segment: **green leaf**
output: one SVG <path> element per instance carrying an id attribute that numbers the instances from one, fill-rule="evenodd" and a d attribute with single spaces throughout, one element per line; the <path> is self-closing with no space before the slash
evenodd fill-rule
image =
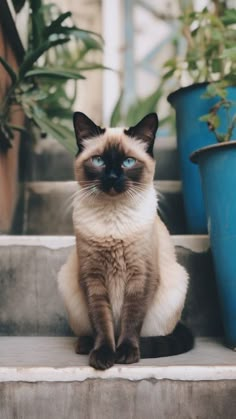
<path id="1" fill-rule="evenodd" d="M 222 60 L 221 62 L 221 60 L 217 58 L 218 59 L 213 59 L 212 62 L 212 72 L 215 73 L 220 73 L 221 69 Z"/>
<path id="2" fill-rule="evenodd" d="M 66 119 L 70 121 L 72 120 L 72 113 L 71 109 L 67 109 L 60 107 L 56 107 L 50 106 L 45 109 L 45 110 L 47 114 L 47 117 L 51 118 L 55 118 L 56 117 L 62 119 Z"/>
<path id="3" fill-rule="evenodd" d="M 225 87 L 227 86 L 227 84 L 224 80 L 219 82 L 214 83 L 210 83 L 207 87 L 206 92 L 200 97 L 205 98 L 213 98 L 217 96 L 218 96 L 223 99 L 225 99 L 227 96 L 227 91 Z"/>
<path id="4" fill-rule="evenodd" d="M 215 130 L 219 127 L 220 123 L 220 119 L 218 115 L 214 113 L 213 113 L 211 114 L 210 115 L 210 119 L 209 117 L 208 124 L 209 122 L 214 130 Z"/>
<path id="5" fill-rule="evenodd" d="M 221 142 L 219 143 L 227 141 L 227 136 L 228 135 L 224 134 L 217 133 L 216 137 L 217 137 L 218 142 Z"/>
<path id="6" fill-rule="evenodd" d="M 61 143 L 70 153 L 75 154 L 77 149 L 75 140 L 73 132 L 66 127 L 61 125 L 57 122 L 55 123 L 50 120 L 44 115 L 41 112 L 40 115 L 36 115 L 35 110 L 34 108 L 34 113 L 32 117 L 41 130 L 51 135 Z"/>
<path id="7" fill-rule="evenodd" d="M 236 46 L 234 47 L 228 48 L 223 51 L 221 55 L 221 58 L 225 59 L 226 58 L 232 60 L 234 62 L 236 62 Z M 236 40 L 235 41 L 236 43 Z"/>
<path id="8" fill-rule="evenodd" d="M 199 119 L 201 122 L 205 122 L 209 124 L 210 130 L 215 131 L 220 125 L 220 120 L 219 116 L 215 113 L 211 112 L 213 113 L 206 114 L 200 117 Z"/>
<path id="9" fill-rule="evenodd" d="M 90 50 L 102 50 L 103 46 L 102 45 L 102 38 L 98 39 L 100 40 L 95 39 L 95 36 L 91 36 L 94 34 L 92 32 L 79 29 L 80 28 L 72 27 L 64 27 L 63 30 L 64 30 L 66 35 L 72 35 L 76 38 L 82 41 L 86 48 Z"/>
<path id="10" fill-rule="evenodd" d="M 24 127 L 16 125 L 11 124 L 7 124 L 8 127 L 12 130 L 13 130 L 23 133 L 27 133 L 27 131 Z"/>
<path id="11" fill-rule="evenodd" d="M 6 62 L 4 58 L 0 56 L 0 62 L 5 69 L 9 75 L 11 79 L 13 85 L 16 82 L 17 78 L 17 76 L 15 72 L 11 66 Z"/>
<path id="12" fill-rule="evenodd" d="M 227 25 L 236 24 L 236 9 L 226 9 L 224 15 L 221 19 L 224 24 Z"/>
<path id="13" fill-rule="evenodd" d="M 176 68 L 174 68 L 170 70 L 164 74 L 162 78 L 164 79 L 162 80 L 166 80 L 170 78 L 174 75 Z"/>
<path id="14" fill-rule="evenodd" d="M 85 63 L 84 65 L 76 67 L 77 70 L 80 71 L 87 71 L 100 69 L 103 70 L 115 71 L 115 70 L 109 67 L 103 66 L 102 64 L 96 63 Z"/>
<path id="15" fill-rule="evenodd" d="M 47 37 L 52 34 L 54 33 L 58 33 L 58 29 L 60 32 L 61 28 L 62 30 L 61 23 L 69 17 L 71 17 L 71 12 L 67 12 L 63 13 L 54 20 L 49 26 L 45 28 L 45 34 Z"/>
<path id="16" fill-rule="evenodd" d="M 75 69 L 60 68 L 52 66 L 54 67 L 50 68 L 42 68 L 38 67 L 33 69 L 33 70 L 28 71 L 25 75 L 26 79 L 28 77 L 48 77 L 66 79 L 66 80 L 71 79 L 76 79 L 74 80 L 81 79 L 85 79 L 84 75 L 79 74 L 81 73 Z"/>
<path id="17" fill-rule="evenodd" d="M 176 58 L 170 58 L 172 59 L 168 59 L 164 64 L 163 67 L 166 68 L 170 67 L 171 68 L 176 68 L 176 60 L 177 62 Z"/>
<path id="18" fill-rule="evenodd" d="M 202 122 L 208 122 L 211 116 L 210 112 L 209 114 L 206 114 L 200 117 L 199 120 Z"/>
<path id="19" fill-rule="evenodd" d="M 86 38 L 86 36 L 90 37 L 93 36 L 99 39 L 102 44 L 104 42 L 103 39 L 103 38 L 99 33 L 89 30 L 82 29 L 77 27 L 78 26 L 74 26 L 67 28 L 69 29 L 74 33 L 76 34 L 82 39 Z"/>
<path id="20" fill-rule="evenodd" d="M 233 74 L 229 74 L 225 76 L 225 80 L 228 86 L 235 86 L 236 84 L 236 71 L 234 75 L 234 72 Z"/>
<path id="21" fill-rule="evenodd" d="M 69 38 L 65 38 L 63 39 L 58 39 L 51 41 L 47 41 L 40 45 L 36 50 L 32 51 L 26 55 L 24 60 L 20 67 L 19 71 L 19 75 L 21 79 L 31 68 L 36 61 L 48 50 L 53 47 L 66 43 L 71 39 Z"/>

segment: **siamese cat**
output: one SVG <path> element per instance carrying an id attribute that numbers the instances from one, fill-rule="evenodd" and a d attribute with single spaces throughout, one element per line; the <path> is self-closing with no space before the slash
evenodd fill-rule
<path id="1" fill-rule="evenodd" d="M 73 205 L 73 222 L 76 239 L 76 245 L 59 274 L 58 280 L 59 288 L 67 310 L 71 327 L 78 338 L 76 350 L 78 354 L 89 354 L 89 364 L 96 369 L 108 369 L 115 363 L 122 363 L 126 364 L 138 362 L 140 357 L 147 358 L 174 355 L 189 351 L 193 346 L 193 338 L 191 332 L 179 322 L 184 305 L 188 284 L 188 274 L 176 260 L 175 250 L 169 232 L 157 214 L 157 197 L 153 182 L 155 167 L 153 152 L 154 141 L 158 125 L 158 116 L 154 113 L 147 115 L 136 125 L 128 129 L 118 128 L 100 128 L 82 112 L 75 112 L 74 117 L 74 125 L 78 148 L 78 152 L 75 162 L 75 175 L 78 185 Z"/>

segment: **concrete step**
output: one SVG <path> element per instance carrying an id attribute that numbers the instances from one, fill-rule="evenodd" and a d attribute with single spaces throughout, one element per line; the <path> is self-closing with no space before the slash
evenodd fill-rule
<path id="1" fill-rule="evenodd" d="M 105 371 L 97 371 L 88 366 L 88 357 L 74 354 L 74 338 L 30 337 L 1 337 L 0 342 L 0 417 L 6 419 L 43 419 L 47 418 L 74 419 L 82 419 L 86 418 L 95 419 L 142 419 L 146 418 L 151 419 L 187 419 L 191 418 L 212 419 L 231 419 L 235 417 L 236 372 L 235 353 L 224 347 L 220 341 L 213 339 L 198 339 L 194 349 L 186 354 L 165 358 L 141 360 L 139 363 L 130 365 L 116 365 Z"/>
<path id="2" fill-rule="evenodd" d="M 75 241 L 73 236 L 62 237 L 58 236 L 0 236 L 0 335 L 36 335 L 67 336 L 72 334 L 68 325 L 67 319 L 57 288 L 56 279 L 58 271 L 66 259 Z M 185 309 L 183 315 L 184 322 L 189 325 L 195 334 L 199 336 L 219 336 L 223 335 L 220 313 L 215 284 L 211 255 L 207 236 L 173 236 L 173 240 L 176 246 L 178 258 L 188 271 L 191 279 Z"/>
<path id="3" fill-rule="evenodd" d="M 70 154 L 54 139 L 47 138 L 39 141 L 34 149 L 29 152 L 28 158 L 23 160 L 24 170 L 24 174 L 25 180 L 32 181 L 59 181 L 74 180 L 74 175 L 73 166 L 74 156 Z M 155 151 L 155 156 L 157 163 L 155 179 L 162 180 L 175 180 L 179 179 L 178 155 L 177 154 L 176 142 L 174 138 L 161 138 L 157 140 Z"/>
<path id="4" fill-rule="evenodd" d="M 64 235 L 73 234 L 72 217 L 72 207 L 73 193 L 76 191 L 77 183 L 73 181 L 68 182 L 28 182 L 22 187 L 13 228 L 13 234 L 48 235 Z M 178 181 L 156 181 L 155 185 L 158 192 L 160 213 L 169 230 L 173 234 L 185 234 L 186 228 L 181 190 L 181 183 Z"/>

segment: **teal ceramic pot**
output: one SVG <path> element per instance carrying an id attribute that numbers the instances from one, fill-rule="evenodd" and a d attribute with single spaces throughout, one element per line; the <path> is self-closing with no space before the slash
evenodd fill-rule
<path id="1" fill-rule="evenodd" d="M 174 108 L 176 112 L 176 123 L 177 141 L 179 156 L 181 177 L 183 186 L 183 191 L 184 205 L 188 232 L 194 234 L 202 234 L 207 232 L 206 218 L 199 173 L 197 167 L 190 162 L 189 158 L 190 154 L 202 147 L 216 143 L 215 135 L 208 129 L 207 124 L 198 120 L 202 115 L 207 114 L 213 105 L 219 100 L 218 98 L 210 99 L 202 99 L 201 97 L 205 92 L 207 87 L 207 83 L 193 85 L 180 89 L 168 96 L 168 100 Z M 236 87 L 228 87 L 228 98 L 236 101 Z M 224 132 L 225 126 L 224 121 L 219 131 Z"/>
<path id="2" fill-rule="evenodd" d="M 192 154 L 191 160 L 199 166 L 209 232 L 210 240 L 214 263 L 219 297 L 221 305 L 224 328 L 227 344 L 236 350 L 236 141 L 231 141 L 227 143 L 218 144 L 203 148 Z"/>

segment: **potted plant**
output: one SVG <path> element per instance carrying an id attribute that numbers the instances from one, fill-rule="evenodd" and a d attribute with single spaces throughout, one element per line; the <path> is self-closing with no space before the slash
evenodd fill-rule
<path id="1" fill-rule="evenodd" d="M 206 220 L 199 175 L 197 168 L 189 160 L 189 155 L 196 149 L 217 142 L 212 132 L 208 130 L 206 125 L 201 122 L 199 118 L 203 115 L 219 101 L 217 95 L 209 96 L 207 100 L 201 100 L 206 91 L 208 83 L 214 82 L 218 80 L 227 82 L 228 86 L 226 90 L 228 100 L 236 100 L 236 81 L 235 38 L 236 10 L 226 8 L 224 4 L 214 0 L 212 4 L 213 8 L 205 8 L 199 12 L 190 9 L 185 9 L 183 14 L 180 18 L 182 32 L 186 42 L 186 47 L 184 56 L 169 60 L 166 64 L 167 72 L 164 76 L 166 80 L 177 76 L 181 85 L 186 85 L 168 96 L 168 100 L 175 109 L 176 113 L 177 140 L 180 159 L 180 167 L 183 185 L 183 190 L 185 209 L 188 228 L 190 233 L 207 233 Z"/>
<path id="2" fill-rule="evenodd" d="M 194 152 L 190 159 L 199 166 L 208 227 L 216 275 L 216 279 L 218 287 L 218 292 L 221 305 L 223 321 L 227 345 L 236 350 L 236 237 L 236 119 L 235 102 L 228 100 L 226 89 L 221 88 L 221 94 L 219 99 L 211 109 L 209 113 L 202 117 L 202 120 L 207 122 L 208 128 L 215 136 L 216 144 L 204 147 Z M 214 85 L 208 87 L 206 94 L 207 97 L 215 97 Z M 226 127 L 221 125 L 222 120 L 224 113 L 226 117 L 227 123 Z M 216 87 L 218 96 L 220 90 Z"/>
<path id="3" fill-rule="evenodd" d="M 64 147 L 72 153 L 76 152 L 72 122 L 73 103 L 76 97 L 76 83 L 78 79 L 85 79 L 84 73 L 88 70 L 102 68 L 102 64 L 91 61 L 90 52 L 102 51 L 102 38 L 97 34 L 80 28 L 75 25 L 70 12 L 62 13 L 55 3 L 44 4 L 41 0 L 28 0 L 30 8 L 28 45 L 27 50 L 22 49 L 19 65 L 12 65 L 12 61 L 8 60 L 13 55 L 9 53 L 4 55 L 6 48 L 2 48 L 2 54 L 0 54 L 0 71 L 2 84 L 0 104 L 0 206 L 0 232 L 9 230 L 13 213 L 16 194 L 17 164 L 19 136 L 23 131 L 30 139 L 34 138 L 32 131 L 38 130 L 42 135 L 49 134 L 62 143 Z M 18 41 L 18 35 L 7 2 L 3 1 L 4 11 L 8 17 L 8 26 L 3 17 L 5 33 L 9 27 L 13 28 Z M 17 11 L 26 1 L 14 2 Z M 12 179 L 10 183 L 9 179 L 10 175 Z"/>
<path id="4" fill-rule="evenodd" d="M 4 57 L 0 56 L 0 64 L 9 75 L 11 83 L 0 106 L 0 149 L 2 153 L 10 148 L 15 131 L 25 131 L 25 127 L 11 125 L 10 118 L 13 106 L 21 109 L 33 126 L 39 128 L 41 132 L 50 134 L 64 145 L 69 151 L 74 152 L 74 136 L 71 124 L 72 107 L 75 97 L 75 87 L 68 90 L 68 83 L 80 79 L 85 79 L 84 72 L 93 69 L 102 68 L 102 64 L 86 61 L 87 54 L 92 50 L 102 50 L 102 39 L 98 34 L 78 28 L 74 23 L 70 12 L 62 13 L 55 3 L 45 4 L 40 0 L 29 0 L 31 13 L 29 18 L 30 28 L 28 49 L 25 53 L 21 64 L 17 72 L 9 64 Z M 73 90 L 73 95 L 69 94 Z"/>

